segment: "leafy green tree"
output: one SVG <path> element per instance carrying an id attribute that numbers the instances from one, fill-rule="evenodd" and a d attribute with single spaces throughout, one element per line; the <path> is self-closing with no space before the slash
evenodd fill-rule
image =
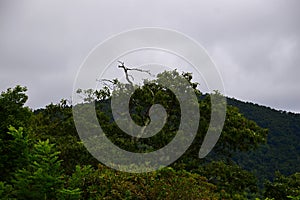
<path id="1" fill-rule="evenodd" d="M 8 131 L 8 127 L 11 126 L 18 127 L 22 127 L 26 128 L 29 124 L 28 123 L 30 119 L 30 117 L 32 113 L 28 107 L 24 107 L 24 105 L 29 97 L 26 94 L 27 88 L 18 85 L 14 88 L 8 88 L 6 92 L 2 92 L 0 96 L 0 114 L 1 112 L 0 119 L 1 123 L 0 124 L 0 138 L 3 139 L 7 139 L 6 131 L 7 133 Z"/>
<path id="2" fill-rule="evenodd" d="M 10 126 L 8 130 L 7 135 L 11 136 L 13 138 L 10 140 L 8 140 L 4 142 L 0 139 L 0 152 L 2 153 L 0 159 L 0 165 L 1 173 L 0 171 L 1 180 L 8 181 L 10 181 L 13 172 L 28 163 L 29 149 L 29 140 L 27 134 L 25 134 L 22 127 L 21 126 L 18 130 L 11 126 Z"/>
<path id="3" fill-rule="evenodd" d="M 25 160 L 21 160 L 24 158 L 23 154 L 26 154 L 27 151 L 25 150 L 27 133 L 23 133 L 25 128 L 29 126 L 29 123 L 32 113 L 29 108 L 23 106 L 28 98 L 25 92 L 27 91 L 26 87 L 17 86 L 13 89 L 9 88 L 6 92 L 2 92 L 0 96 L 0 156 L 0 181 L 9 181 L 12 172 L 25 163 Z M 17 127 L 25 127 L 18 131 L 13 128 L 8 128 L 12 126 Z"/>
<path id="4" fill-rule="evenodd" d="M 49 104 L 43 109 L 36 110 L 35 114 L 32 118 L 31 123 L 31 136 L 37 139 L 44 140 L 49 139 L 50 143 L 56 143 L 56 149 L 61 152 L 58 156 L 61 160 L 65 160 L 67 162 L 62 162 L 62 166 L 64 169 L 66 174 L 71 174 L 75 169 L 75 165 L 93 164 L 96 168 L 98 161 L 90 155 L 80 140 L 75 127 L 72 114 L 72 107 L 64 103 L 64 99 L 58 104 Z"/>
<path id="5" fill-rule="evenodd" d="M 32 152 L 29 155 L 29 165 L 19 170 L 15 174 L 15 178 L 12 182 L 15 190 L 14 194 L 17 199 L 55 199 L 58 192 L 62 187 L 63 189 L 61 162 L 58 158 L 59 152 L 55 151 L 54 144 L 50 144 L 48 139 L 47 141 L 40 141 L 34 145 Z"/>
<path id="6" fill-rule="evenodd" d="M 291 199 L 299 199 L 300 193 L 300 173 L 296 173 L 289 176 L 285 176 L 281 174 L 278 172 L 276 172 L 275 178 L 273 182 L 269 181 L 266 181 L 265 186 L 265 190 L 264 195 L 269 198 L 273 198 L 276 200 Z"/>
<path id="7" fill-rule="evenodd" d="M 227 109 L 226 118 L 219 144 L 217 146 L 216 150 L 226 152 L 228 157 L 232 157 L 232 154 L 237 151 L 242 152 L 248 151 L 256 149 L 260 145 L 265 144 L 267 140 L 266 141 L 268 130 L 260 127 L 253 121 L 246 118 L 239 112 L 237 108 L 228 105 Z"/>
<path id="8" fill-rule="evenodd" d="M 169 167 L 155 172 L 140 174 L 132 174 L 116 171 L 99 164 L 98 169 L 95 169 L 90 166 L 76 166 L 76 170 L 68 180 L 67 182 L 68 190 L 80 192 L 82 199 L 217 199 L 221 196 L 216 190 L 216 188 L 213 184 L 207 183 L 207 179 L 197 174 L 193 174 L 183 170 L 177 171 Z M 223 194 L 227 193 L 224 190 Z"/>
<path id="9" fill-rule="evenodd" d="M 62 100 L 58 105 L 51 104 L 32 113 L 30 109 L 24 106 L 27 100 L 26 87 L 17 86 L 0 94 L 0 199 L 147 199 L 253 199 L 257 194 L 256 178 L 249 172 L 236 165 L 232 158 L 236 153 L 251 151 L 255 149 L 266 142 L 267 130 L 259 127 L 256 123 L 248 119 L 236 108 L 231 106 L 227 107 L 225 123 L 220 139 L 211 153 L 204 159 L 198 159 L 198 152 L 208 128 L 211 116 L 211 95 L 222 95 L 217 92 L 209 95 L 202 94 L 197 88 L 197 83 L 192 82 L 192 73 L 186 73 L 180 74 L 175 70 L 158 74 L 154 80 L 145 80 L 142 85 L 134 85 L 131 80 L 127 85 L 116 80 L 106 81 L 113 86 L 111 88 L 108 84 L 99 90 L 78 90 L 86 104 L 95 102 L 98 119 L 104 131 L 112 142 L 124 149 L 134 152 L 150 152 L 158 149 L 169 143 L 176 135 L 180 121 L 180 105 L 175 95 L 162 84 L 177 79 L 186 79 L 197 95 L 200 112 L 199 130 L 193 143 L 183 156 L 170 167 L 154 172 L 142 174 L 131 174 L 116 171 L 100 165 L 87 151 L 79 139 L 73 121 L 72 108 L 66 100 Z M 168 114 L 165 125 L 159 133 L 150 138 L 137 138 L 126 135 L 115 123 L 110 106 L 112 96 L 131 92 L 132 87 L 136 89 L 130 99 L 129 106 L 130 115 L 136 124 L 143 126 L 150 123 L 149 108 L 155 104 L 162 104 Z M 284 149 L 297 150 L 298 144 L 297 136 L 291 134 L 299 129 L 299 120 L 298 116 L 282 112 L 257 112 L 253 115 L 259 118 L 264 128 L 271 124 L 273 129 L 291 135 L 288 140 L 282 140 L 287 136 L 277 137 L 270 137 L 271 143 L 275 145 L 283 142 Z M 275 180 L 266 182 L 264 196 L 268 199 L 300 199 L 299 172 L 290 176 L 277 175 Z M 274 152 L 270 161 L 277 166 L 279 161 L 273 162 L 278 156 Z M 293 168 L 283 163 L 285 174 Z M 129 105 L 120 101 L 124 107 Z M 272 119 L 265 121 L 260 118 Z M 36 140 L 43 140 L 38 142 L 34 144 Z M 293 156 L 296 161 L 298 156 Z M 181 85 L 177 87 L 187 87 Z M 293 170 L 297 171 L 295 166 Z"/>
<path id="10" fill-rule="evenodd" d="M 198 95 L 199 101 L 199 106 L 201 115 L 198 133 L 194 142 L 188 153 L 188 157 L 192 156 L 196 158 L 198 155 L 199 148 L 207 131 L 210 120 L 211 107 L 210 96 L 201 94 L 197 87 L 197 83 L 192 83 L 192 75 L 188 73 L 179 74 L 176 70 L 172 71 L 166 71 L 157 75 L 157 79 L 151 81 L 145 80 L 143 86 L 135 86 L 121 83 L 117 81 L 113 81 L 114 87 L 113 92 L 106 92 L 105 94 L 112 94 L 116 96 L 126 93 L 129 87 L 135 87 L 135 91 L 130 99 L 129 106 L 130 114 L 135 123 L 141 126 L 147 125 L 150 121 L 149 114 L 149 108 L 155 104 L 160 104 L 165 108 L 168 115 L 165 126 L 158 134 L 148 139 L 140 139 L 132 138 L 123 133 L 112 120 L 112 115 L 111 110 L 103 106 L 103 100 L 97 99 L 96 108 L 100 123 L 104 131 L 108 133 L 108 137 L 117 144 L 128 150 L 138 152 L 142 150 L 147 151 L 152 151 L 162 147 L 172 140 L 175 135 L 180 123 L 180 105 L 175 95 L 167 88 L 163 87 L 161 83 L 166 83 L 181 78 L 185 78 L 190 84 L 194 91 Z M 232 154 L 238 151 L 249 151 L 266 142 L 267 130 L 261 128 L 254 122 L 246 119 L 236 108 L 228 107 L 227 109 L 225 125 L 220 139 L 214 151 L 228 159 L 232 159 Z M 83 96 L 88 93 L 87 97 L 91 97 L 92 92 L 89 90 L 87 91 L 80 91 Z M 106 104 L 110 103 L 110 96 L 107 95 L 108 100 Z M 126 102 L 118 102 L 125 107 Z M 181 91 L 186 91 L 183 87 Z M 182 87 L 180 84 L 176 87 Z M 221 95 L 217 93 L 212 95 Z"/>
<path id="11" fill-rule="evenodd" d="M 247 171 L 242 169 L 238 165 L 234 164 L 229 165 L 221 161 L 215 162 L 208 163 L 198 167 L 198 169 L 194 171 L 208 178 L 208 181 L 216 185 L 219 191 L 225 190 L 227 192 L 227 196 L 222 196 L 224 197 L 238 199 L 247 199 L 252 198 L 257 194 L 258 190 L 257 183 L 257 179 L 254 175 Z"/>
<path id="12" fill-rule="evenodd" d="M 164 88 L 160 83 L 164 83 L 182 77 L 188 80 L 194 91 L 198 96 L 201 116 L 199 124 L 199 129 L 196 138 L 186 153 L 175 163 L 172 166 L 178 169 L 196 170 L 207 161 L 219 159 L 223 160 L 223 162 L 214 163 L 210 165 L 205 165 L 205 169 L 213 171 L 218 169 L 221 177 L 218 181 L 218 186 L 220 190 L 224 189 L 229 191 L 232 194 L 246 198 L 251 193 L 257 193 L 257 179 L 249 172 L 243 170 L 233 163 L 232 157 L 237 152 L 254 150 L 260 145 L 265 143 L 268 131 L 260 127 L 253 121 L 247 119 L 234 107 L 228 105 L 227 109 L 224 127 L 220 138 L 212 153 L 203 161 L 198 158 L 199 148 L 207 131 L 211 115 L 211 99 L 210 95 L 204 95 L 197 89 L 197 84 L 192 82 L 192 75 L 188 73 L 180 74 L 176 71 L 164 72 L 157 75 L 157 79 L 150 81 L 146 80 L 142 86 L 136 86 L 136 89 L 129 102 L 129 109 L 133 120 L 141 126 L 146 125 L 149 121 L 148 109 L 154 104 L 161 104 L 166 110 L 168 114 L 168 118 L 166 124 L 158 134 L 148 139 L 139 139 L 132 142 L 131 138 L 127 136 L 119 129 L 115 123 L 111 121 L 112 117 L 111 110 L 98 112 L 99 120 L 104 130 L 113 142 L 125 149 L 130 151 L 141 152 L 153 151 L 162 147 L 172 140 L 177 130 L 180 123 L 180 105 L 175 96 L 168 88 Z M 118 95 L 127 90 L 126 84 L 116 83 L 112 94 Z M 210 176 L 209 174 L 203 173 L 198 171 L 198 174 Z M 211 95 L 222 95 L 217 92 Z"/>

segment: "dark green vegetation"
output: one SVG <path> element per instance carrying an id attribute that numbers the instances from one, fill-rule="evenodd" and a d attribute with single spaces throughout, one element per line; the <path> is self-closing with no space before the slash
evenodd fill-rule
<path id="1" fill-rule="evenodd" d="M 243 114 L 235 107 L 228 106 L 225 124 L 221 137 L 213 151 L 204 159 L 198 159 L 198 153 L 210 120 L 210 97 L 202 95 L 191 81 L 192 76 L 188 73 L 181 75 L 174 71 L 159 74 L 156 80 L 146 82 L 137 89 L 136 93 L 132 96 L 130 104 L 131 116 L 136 123 L 141 125 L 149 123 L 148 108 L 154 103 L 162 103 L 168 112 L 168 121 L 162 131 L 150 139 L 139 139 L 130 137 L 122 132 L 113 121 L 109 104 L 112 91 L 107 87 L 95 92 L 91 90 L 77 91 L 82 94 L 86 104 L 96 99 L 96 108 L 99 121 L 110 140 L 122 148 L 135 152 L 148 152 L 160 148 L 172 140 L 178 128 L 180 114 L 175 96 L 168 90 L 156 83 L 178 78 L 185 78 L 190 82 L 191 86 L 200 97 L 198 103 L 201 114 L 198 133 L 193 143 L 183 156 L 169 167 L 152 173 L 134 174 L 120 172 L 106 167 L 92 157 L 79 139 L 74 124 L 72 113 L 72 107 L 64 99 L 58 105 L 51 104 L 42 109 L 33 111 L 23 105 L 27 101 L 26 88 L 18 86 L 1 93 L 0 98 L 0 199 L 256 199 L 300 199 L 300 187 L 299 164 L 299 137 L 299 115 L 287 113 L 282 113 L 250 104 L 246 104 L 236 101 L 228 102 L 233 105 L 238 106 Z M 284 167 L 284 164 L 273 167 L 273 160 L 265 161 L 265 165 L 260 165 L 259 161 L 265 153 L 259 151 L 263 148 L 272 148 L 273 143 L 280 145 L 281 150 L 274 157 L 283 159 L 277 162 L 287 162 L 294 165 Z M 115 92 L 126 92 L 129 85 L 116 81 L 112 84 Z M 258 188 L 258 181 L 266 177 L 272 179 L 277 169 L 285 176 L 277 172 L 274 180 L 265 181 L 264 189 Z M 264 109 L 264 114 L 257 115 L 255 110 Z M 291 159 L 290 154 L 297 156 L 298 162 Z M 270 114 L 269 118 L 265 118 L 269 111 L 279 115 Z M 285 160 L 281 152 L 289 153 Z M 287 129 L 283 132 L 275 131 L 280 129 Z M 285 116 L 293 116 L 286 120 Z M 243 110 L 243 105 L 249 110 Z M 286 122 L 285 126 L 279 124 Z M 217 93 L 211 95 L 221 95 Z"/>
<path id="2" fill-rule="evenodd" d="M 272 180 L 274 179 L 274 172 L 277 171 L 285 175 L 290 175 L 300 171 L 300 114 L 296 114 L 283 111 L 279 111 L 263 106 L 251 103 L 246 103 L 233 99 L 228 99 L 227 104 L 238 107 L 241 113 L 246 117 L 256 122 L 260 126 L 268 129 L 269 131 L 267 139 L 267 144 L 260 146 L 257 150 L 236 155 L 236 161 L 244 168 L 253 172 L 261 181 L 265 179 Z"/>

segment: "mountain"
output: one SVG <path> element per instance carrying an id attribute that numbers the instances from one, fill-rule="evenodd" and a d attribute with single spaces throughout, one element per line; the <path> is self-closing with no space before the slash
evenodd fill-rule
<path id="1" fill-rule="evenodd" d="M 300 114 L 283 111 L 279 111 L 268 107 L 248 102 L 244 102 L 231 98 L 227 98 L 228 105 L 237 107 L 242 114 L 247 118 L 256 122 L 260 126 L 269 130 L 267 141 L 267 144 L 261 146 L 257 149 L 251 152 L 243 153 L 238 153 L 234 158 L 237 163 L 245 169 L 253 172 L 258 177 L 261 182 L 265 179 L 273 180 L 276 170 L 285 175 L 289 175 L 300 171 Z"/>

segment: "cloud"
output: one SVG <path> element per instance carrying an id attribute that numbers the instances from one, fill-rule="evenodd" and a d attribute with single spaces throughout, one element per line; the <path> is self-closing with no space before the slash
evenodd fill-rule
<path id="1" fill-rule="evenodd" d="M 30 98 L 28 105 L 34 108 L 41 107 L 51 102 L 58 102 L 60 98 L 69 98 L 72 91 L 72 87 L 78 68 L 93 47 L 112 35 L 132 28 L 152 26 L 174 29 L 189 35 L 205 47 L 217 65 L 223 78 L 227 95 L 240 99 L 257 102 L 272 107 L 300 112 L 299 93 L 300 80 L 298 76 L 299 72 L 300 32 L 299 22 L 300 14 L 298 10 L 300 2 L 296 0 L 270 0 L 262 1 L 258 0 L 248 1 L 231 0 L 225 1 L 220 0 L 204 1 L 189 0 L 184 2 L 171 0 L 161 1 L 130 0 L 118 1 L 95 1 L 89 0 L 84 2 L 74 0 L 60 1 L 56 0 L 40 2 L 36 0 L 22 1 L 1 1 L 0 10 L 0 60 L 1 78 L 0 87 L 2 91 L 17 84 L 28 85 Z"/>

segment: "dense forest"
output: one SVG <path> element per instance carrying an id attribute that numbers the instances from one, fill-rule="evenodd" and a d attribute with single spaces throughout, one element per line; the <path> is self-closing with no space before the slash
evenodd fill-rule
<path id="1" fill-rule="evenodd" d="M 149 121 L 149 107 L 154 104 L 162 104 L 168 115 L 166 123 L 161 131 L 151 138 L 135 138 L 123 133 L 115 122 L 110 105 L 112 95 L 120 95 L 127 92 L 130 85 L 113 80 L 101 89 L 95 91 L 90 89 L 84 90 L 79 89 L 78 93 L 82 95 L 83 103 L 76 106 L 80 109 L 84 109 L 86 105 L 94 104 L 98 121 L 109 139 L 121 148 L 133 152 L 142 153 L 154 151 L 161 148 L 167 144 L 175 137 L 180 121 L 180 106 L 174 94 L 159 83 L 179 79 L 185 79 L 190 83 L 189 87 L 198 95 L 197 104 L 201 113 L 196 137 L 186 152 L 175 162 L 169 166 L 156 171 L 144 173 L 130 173 L 114 170 L 97 161 L 87 150 L 78 135 L 74 122 L 72 109 L 75 108 L 67 100 L 63 99 L 57 104 L 52 103 L 41 109 L 33 110 L 24 106 L 28 98 L 26 92 L 28 88 L 21 86 L 16 86 L 3 91 L 0 96 L 0 199 L 280 199 L 300 199 L 300 115 L 272 109 L 250 103 L 246 103 L 233 99 L 227 99 L 226 117 L 221 136 L 213 150 L 208 156 L 202 159 L 198 157 L 199 149 L 209 126 L 211 109 L 211 95 L 220 96 L 218 92 L 208 95 L 203 94 L 197 88 L 197 84 L 192 81 L 192 75 L 188 73 L 179 73 L 175 70 L 158 74 L 154 80 L 147 80 L 141 85 L 134 86 L 136 89 L 130 100 L 129 108 L 133 121 L 139 125 L 146 125 Z"/>
<path id="2" fill-rule="evenodd" d="M 258 176 L 262 183 L 263 179 L 272 180 L 276 177 L 274 172 L 279 172 L 285 175 L 290 175 L 300 171 L 300 119 L 300 114 L 296 114 L 289 112 L 276 110 L 263 106 L 251 103 L 246 103 L 233 99 L 227 99 L 228 104 L 239 108 L 239 111 L 247 118 L 256 122 L 260 126 L 269 129 L 267 140 L 267 144 L 260 146 L 257 150 L 236 155 L 236 161 L 244 168 L 251 171 Z"/>

